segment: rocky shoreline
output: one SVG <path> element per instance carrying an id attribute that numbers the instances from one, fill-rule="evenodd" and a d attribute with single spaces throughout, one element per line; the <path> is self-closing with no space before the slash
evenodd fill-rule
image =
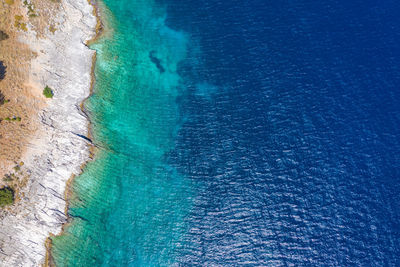
<path id="1" fill-rule="evenodd" d="M 54 17 L 57 29 L 53 32 L 49 31 L 43 36 L 39 36 L 35 31 L 31 29 L 21 37 L 21 42 L 27 43 L 37 56 L 32 60 L 29 83 L 40 92 L 41 88 L 48 86 L 54 90 L 54 97 L 47 101 L 47 105 L 38 113 L 39 128 L 33 135 L 21 160 L 24 164 L 23 168 L 28 178 L 25 186 L 21 189 L 19 201 L 6 211 L 2 211 L 0 215 L 0 266 L 38 266 L 45 263 L 46 250 L 45 241 L 50 234 L 58 234 L 67 219 L 65 212 L 66 202 L 64 195 L 68 179 L 72 176 L 80 173 L 82 164 L 88 160 L 89 156 L 88 141 L 83 137 L 88 135 L 88 119 L 80 109 L 80 105 L 90 94 L 93 51 L 86 46 L 86 42 L 95 36 L 96 18 L 93 12 L 93 8 L 87 0 L 62 0 L 58 12 Z"/>

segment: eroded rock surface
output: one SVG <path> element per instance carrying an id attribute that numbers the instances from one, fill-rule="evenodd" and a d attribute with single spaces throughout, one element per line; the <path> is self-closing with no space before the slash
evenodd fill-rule
<path id="1" fill-rule="evenodd" d="M 31 30 L 27 33 L 28 38 L 20 41 L 27 42 L 38 56 L 32 62 L 30 75 L 32 84 L 37 88 L 43 88 L 47 85 L 54 89 L 54 98 L 49 100 L 47 106 L 38 115 L 41 122 L 38 130 L 29 144 L 28 152 L 22 158 L 24 171 L 29 177 L 21 193 L 21 199 L 7 210 L 0 211 L 0 266 L 39 266 L 44 263 L 45 255 L 45 241 L 50 233 L 56 234 L 60 232 L 62 224 L 66 222 L 64 193 L 67 180 L 74 174 L 80 174 L 80 165 L 87 160 L 89 155 L 87 142 L 76 134 L 87 136 L 88 126 L 88 120 L 80 110 L 80 103 L 90 94 L 91 71 L 92 57 L 94 52 L 84 45 L 86 41 L 94 37 L 95 31 L 96 19 L 93 14 L 93 9 L 86 0 L 62 0 L 60 11 L 57 15 L 57 30 L 53 33 L 49 32 L 44 38 L 38 38 L 36 33 Z"/>

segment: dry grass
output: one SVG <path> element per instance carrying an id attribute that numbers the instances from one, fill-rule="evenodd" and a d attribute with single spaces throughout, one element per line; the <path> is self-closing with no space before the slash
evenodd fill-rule
<path id="1" fill-rule="evenodd" d="M 36 55 L 30 50 L 29 46 L 19 41 L 23 34 L 30 29 L 36 31 L 39 37 L 43 37 L 44 33 L 49 31 L 50 25 L 55 25 L 52 21 L 51 14 L 56 14 L 57 4 L 50 1 L 37 0 L 31 1 L 32 5 L 28 5 L 20 0 L 0 0 L 0 30 L 6 34 L 8 38 L 0 41 L 0 59 L 6 67 L 6 71 L 4 79 L 0 81 L 0 91 L 9 102 L 0 105 L 0 178 L 7 174 L 20 159 L 28 144 L 31 136 L 36 130 L 38 125 L 38 112 L 40 107 L 44 105 L 45 101 L 43 96 L 39 96 L 33 93 L 33 88 L 29 79 L 30 62 Z M 30 16 L 34 7 L 34 13 L 38 16 Z M 21 119 L 12 120 L 13 117 Z M 7 117 L 12 119 L 5 120 Z"/>
<path id="2" fill-rule="evenodd" d="M 14 3 L 14 0 L 4 0 L 6 4 L 11 5 L 15 4 Z"/>

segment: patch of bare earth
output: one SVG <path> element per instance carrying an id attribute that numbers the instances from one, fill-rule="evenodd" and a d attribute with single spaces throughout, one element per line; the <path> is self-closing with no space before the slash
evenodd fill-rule
<path id="1" fill-rule="evenodd" d="M 15 168 L 18 164 L 22 170 L 23 166 L 20 159 L 29 144 L 30 137 L 34 134 L 38 127 L 38 111 L 45 105 L 47 100 L 42 94 L 43 89 L 30 81 L 30 76 L 31 60 L 37 56 L 29 47 L 26 36 L 27 32 L 32 31 L 36 33 L 37 38 L 42 38 L 46 32 L 52 32 L 57 30 L 57 24 L 52 22 L 52 14 L 56 14 L 58 3 L 51 0 L 36 0 L 32 1 L 10 0 L 0 0 L 0 187 L 5 185 L 14 187 L 23 186 L 18 181 L 18 177 L 11 181 L 8 176 L 15 172 Z"/>

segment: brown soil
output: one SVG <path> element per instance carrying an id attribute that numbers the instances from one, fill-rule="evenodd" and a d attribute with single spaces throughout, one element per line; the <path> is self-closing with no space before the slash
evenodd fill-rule
<path id="1" fill-rule="evenodd" d="M 0 186 L 6 183 L 3 178 L 6 174 L 10 172 L 15 165 L 20 163 L 20 159 L 29 144 L 30 137 L 34 134 L 38 126 L 38 110 L 45 105 L 46 99 L 41 95 L 34 93 L 44 89 L 39 88 L 35 88 L 29 80 L 30 62 L 36 56 L 34 52 L 30 50 L 29 46 L 23 43 L 25 32 L 32 30 L 36 32 L 38 37 L 42 37 L 45 32 L 56 30 L 57 25 L 52 24 L 51 14 L 55 14 L 58 4 L 50 0 L 34 0 L 29 2 L 20 0 L 0 0 L 0 30 L 2 33 L 2 37 L 0 41 L 0 69 L 3 73 L 0 77 L 0 95 L 3 96 L 5 101 L 2 101 L 0 96 Z"/>

